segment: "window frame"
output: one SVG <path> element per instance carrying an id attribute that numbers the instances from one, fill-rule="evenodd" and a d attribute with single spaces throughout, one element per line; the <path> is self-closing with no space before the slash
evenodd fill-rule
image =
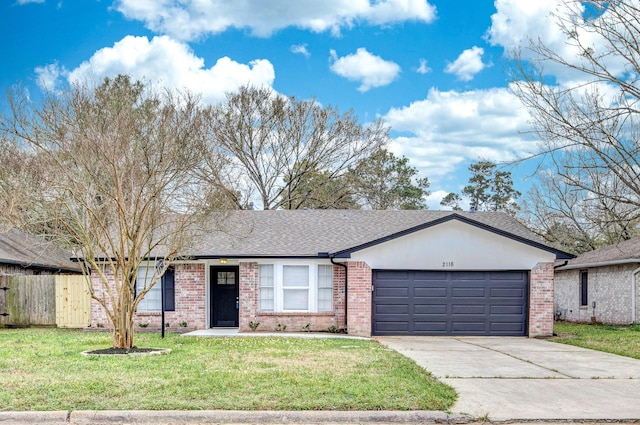
<path id="1" fill-rule="evenodd" d="M 258 261 L 258 291 L 260 291 L 260 267 L 269 265 L 273 266 L 273 310 L 263 310 L 260 304 L 261 295 L 258 293 L 258 312 L 263 313 L 331 313 L 335 311 L 333 294 L 335 286 L 334 273 L 334 265 L 323 262 L 315 262 L 299 260 L 281 260 L 279 261 Z M 331 310 L 319 309 L 319 274 L 320 266 L 331 266 Z M 308 287 L 288 286 L 284 286 L 284 268 L 287 266 L 304 266 L 308 267 Z M 298 309 L 284 309 L 284 293 L 287 289 L 294 290 L 301 289 L 308 290 L 307 309 L 302 310 Z"/>
<path id="2" fill-rule="evenodd" d="M 164 300 L 164 312 L 172 312 L 176 310 L 175 285 L 176 285 L 175 274 L 175 267 L 172 265 L 167 268 L 162 276 L 159 276 L 155 284 L 140 302 L 136 309 L 136 313 L 161 313 L 163 309 L 162 304 Z M 149 282 L 153 277 L 154 273 L 149 273 L 149 268 L 156 268 L 155 274 L 158 272 L 155 264 L 150 262 L 141 263 L 136 273 L 136 281 L 134 289 L 134 297 L 139 293 L 138 283 L 140 279 L 140 270 L 144 268 L 146 272 L 144 281 Z M 159 301 L 153 300 L 159 307 L 148 308 L 149 300 L 149 295 L 157 292 L 160 296 Z M 170 277 L 170 281 L 164 280 Z M 164 294 L 161 293 L 164 288 Z"/>
<path id="3" fill-rule="evenodd" d="M 580 270 L 579 275 L 579 307 L 589 307 L 589 295 L 588 270 Z"/>
<path id="4" fill-rule="evenodd" d="M 154 313 L 162 311 L 162 286 L 159 278 L 141 301 L 137 304 L 136 312 L 143 313 Z M 136 276 L 136 282 L 134 292 L 137 295 L 153 278 L 156 272 L 154 271 L 150 272 L 150 269 L 155 269 L 156 265 L 149 263 L 142 263 L 138 268 Z M 151 308 L 147 307 L 151 300 L 149 297 L 152 293 L 157 297 L 159 294 L 159 300 L 153 300 L 154 304 Z M 141 279 L 141 270 L 145 269 L 144 279 L 145 283 L 139 290 L 139 283 Z M 156 308 L 156 303 L 158 304 Z"/>

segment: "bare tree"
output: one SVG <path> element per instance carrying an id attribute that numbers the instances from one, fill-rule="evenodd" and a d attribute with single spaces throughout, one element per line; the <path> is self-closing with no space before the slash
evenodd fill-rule
<path id="1" fill-rule="evenodd" d="M 208 117 L 198 98 L 186 93 L 156 92 L 126 76 L 119 76 L 114 79 L 105 79 L 99 86 L 77 85 L 62 93 L 48 93 L 40 104 L 35 104 L 20 90 L 9 95 L 11 115 L 2 120 L 1 129 L 17 150 L 32 157 L 39 178 L 40 192 L 32 192 L 28 201 L 22 203 L 30 214 L 14 214 L 13 218 L 23 218 L 22 227 L 45 226 L 50 235 L 66 242 L 81 260 L 85 273 L 91 272 L 99 277 L 101 288 L 89 288 L 92 296 L 105 310 L 114 327 L 112 341 L 115 348 L 131 348 L 134 344 L 134 314 L 139 304 L 174 260 L 186 252 L 202 229 L 206 197 L 193 170 L 201 165 L 201 149 L 207 137 Z M 136 280 L 140 266 L 148 265 L 149 275 L 145 285 L 136 289 Z"/>
<path id="2" fill-rule="evenodd" d="M 604 197 L 594 196 L 591 192 L 567 185 L 564 179 L 555 174 L 544 172 L 538 175 L 537 183 L 528 194 L 528 199 L 523 203 L 522 216 L 532 230 L 536 231 L 549 244 L 560 249 L 577 254 L 592 250 L 602 246 L 613 244 L 640 234 L 638 214 L 635 207 L 613 201 Z"/>
<path id="3" fill-rule="evenodd" d="M 637 45 L 640 38 L 640 9 L 635 1 L 605 2 L 585 2 L 573 0 L 563 0 L 553 17 L 564 35 L 566 49 L 560 51 L 540 40 L 531 40 L 526 48 L 515 54 L 511 66 L 513 80 L 512 89 L 527 108 L 532 117 L 533 129 L 541 139 L 541 150 L 544 159 L 566 188 L 554 194 L 566 197 L 552 202 L 565 205 L 562 215 L 574 215 L 572 195 L 578 192 L 583 199 L 591 199 L 600 204 L 600 214 L 606 210 L 618 212 L 609 216 L 608 220 L 622 219 L 618 228 L 624 229 L 624 222 L 636 222 L 640 216 L 640 144 L 640 52 Z M 555 75 L 566 75 L 560 81 L 547 75 L 546 69 L 553 69 Z"/>
<path id="4" fill-rule="evenodd" d="M 237 92 L 228 94 L 226 100 L 214 109 L 211 128 L 213 145 L 211 150 L 212 154 L 226 156 L 238 179 L 245 178 L 249 191 L 254 191 L 259 196 L 263 209 L 292 208 L 305 202 L 298 197 L 303 193 L 312 198 L 314 192 L 297 190 L 299 185 L 306 185 L 311 175 L 319 173 L 330 179 L 336 179 L 345 174 L 350 167 L 386 143 L 388 139 L 388 128 L 379 120 L 366 127 L 359 124 L 353 113 L 340 114 L 338 110 L 330 106 L 323 108 L 313 100 L 302 101 L 278 95 L 268 88 L 243 87 Z"/>

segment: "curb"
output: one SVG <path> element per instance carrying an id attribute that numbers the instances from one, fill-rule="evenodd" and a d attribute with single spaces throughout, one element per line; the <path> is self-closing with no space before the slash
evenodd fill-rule
<path id="1" fill-rule="evenodd" d="M 213 411 L 106 411 L 0 412 L 0 425 L 50 424 L 55 425 L 74 425 L 159 424 L 303 424 L 422 424 L 426 423 L 449 424 L 465 424 L 472 421 L 470 417 L 449 414 L 439 411 L 228 411 L 217 410 Z"/>
<path id="2" fill-rule="evenodd" d="M 39 412 L 0 412 L 0 425 L 7 425 L 36 424 L 59 425 L 65 425 L 69 424 L 70 412 L 66 411 L 49 411 L 43 412 L 37 411 Z"/>

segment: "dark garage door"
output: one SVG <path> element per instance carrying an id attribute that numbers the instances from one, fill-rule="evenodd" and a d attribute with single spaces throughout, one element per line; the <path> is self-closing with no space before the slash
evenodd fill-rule
<path id="1" fill-rule="evenodd" d="M 463 272 L 374 270 L 373 275 L 374 292 L 373 297 L 373 335 L 481 335 L 526 336 L 528 285 L 528 271 L 495 271 L 491 272 L 477 271 Z"/>

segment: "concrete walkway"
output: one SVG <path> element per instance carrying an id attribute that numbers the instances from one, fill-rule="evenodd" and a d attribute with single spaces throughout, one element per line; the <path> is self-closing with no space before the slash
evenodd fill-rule
<path id="1" fill-rule="evenodd" d="M 487 418 L 492 421 L 547 420 L 573 421 L 588 420 L 640 420 L 640 360 L 633 359 L 538 339 L 489 337 L 415 337 L 377 337 L 381 343 L 402 353 L 457 390 L 459 398 L 452 410 L 454 414 L 466 414 L 478 418 Z"/>

